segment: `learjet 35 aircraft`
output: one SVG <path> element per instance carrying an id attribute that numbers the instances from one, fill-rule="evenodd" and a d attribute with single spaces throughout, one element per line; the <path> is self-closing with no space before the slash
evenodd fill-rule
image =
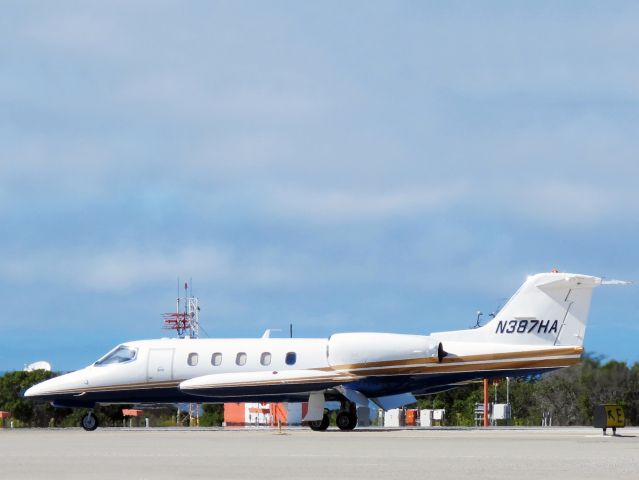
<path id="1" fill-rule="evenodd" d="M 96 404 L 152 403 L 295 402 L 309 402 L 305 420 L 313 430 L 325 430 L 329 424 L 325 401 L 339 401 L 341 406 L 336 418 L 337 427 L 351 431 L 357 424 L 357 406 L 368 406 L 370 400 L 383 409 L 395 408 L 415 402 L 415 396 L 443 391 L 476 379 L 538 374 L 577 363 L 581 355 L 593 288 L 603 283 L 600 277 L 554 272 L 529 276 L 520 288 L 489 323 L 478 328 L 434 333 L 426 336 L 385 333 L 341 333 L 318 339 L 264 337 L 251 339 L 162 339 L 125 342 L 86 368 L 44 381 L 28 389 L 24 395 L 33 399 L 49 401 L 56 407 L 88 408 L 81 425 L 87 430 L 94 430 L 98 423 L 92 410 Z"/>

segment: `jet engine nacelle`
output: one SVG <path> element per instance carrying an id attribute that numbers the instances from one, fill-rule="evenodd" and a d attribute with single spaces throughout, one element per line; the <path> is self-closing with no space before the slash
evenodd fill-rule
<path id="1" fill-rule="evenodd" d="M 344 333 L 332 335 L 329 339 L 327 355 L 330 366 L 340 370 L 349 370 L 364 367 L 368 364 L 375 363 L 384 367 L 377 362 L 390 362 L 398 360 L 421 359 L 435 359 L 440 362 L 446 354 L 441 343 L 429 336 L 380 333 Z"/>

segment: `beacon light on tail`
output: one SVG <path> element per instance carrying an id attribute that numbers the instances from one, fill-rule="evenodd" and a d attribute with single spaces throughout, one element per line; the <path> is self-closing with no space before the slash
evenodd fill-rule
<path id="1" fill-rule="evenodd" d="M 531 275 L 489 323 L 479 328 L 419 335 L 407 335 L 384 333 L 339 333 L 323 339 L 274 338 L 226 339 L 168 339 L 133 341 L 121 344 L 95 363 L 81 370 L 45 381 L 27 390 L 24 396 L 52 402 L 56 406 L 90 409 L 81 423 L 86 430 L 97 428 L 97 422 L 90 410 L 97 404 L 132 403 L 174 403 L 187 402 L 210 403 L 235 402 L 308 402 L 309 406 L 305 419 L 313 430 L 325 430 L 328 426 L 325 401 L 338 401 L 341 406 L 337 416 L 337 427 L 348 430 L 357 426 L 356 405 L 367 405 L 369 400 L 386 409 L 414 402 L 415 396 L 445 390 L 474 379 L 536 374 L 575 364 L 581 356 L 593 289 L 604 282 L 596 276 L 552 272 Z"/>

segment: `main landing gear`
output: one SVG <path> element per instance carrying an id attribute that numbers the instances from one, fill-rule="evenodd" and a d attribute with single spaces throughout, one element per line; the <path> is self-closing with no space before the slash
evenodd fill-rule
<path id="1" fill-rule="evenodd" d="M 87 431 L 94 431 L 98 426 L 98 418 L 93 415 L 93 411 L 89 410 L 86 415 L 82 417 L 81 424 L 82 428 Z"/>
<path id="2" fill-rule="evenodd" d="M 336 416 L 336 425 L 340 430 L 347 431 L 353 430 L 357 425 L 357 413 L 356 404 L 345 401 L 341 403 L 341 407 Z M 328 429 L 330 422 L 329 412 L 325 411 L 321 420 L 308 422 L 309 427 L 314 431 L 324 431 Z"/>
<path id="3" fill-rule="evenodd" d="M 338 413 L 336 419 L 336 423 L 339 429 L 345 431 L 349 431 L 354 429 L 357 425 L 357 414 L 356 405 L 353 403 L 348 402 L 348 403 L 342 405 L 342 407 Z"/>

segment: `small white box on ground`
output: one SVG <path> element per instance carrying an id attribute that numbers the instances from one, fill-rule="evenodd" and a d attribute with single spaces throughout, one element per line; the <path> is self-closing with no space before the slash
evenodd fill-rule
<path id="1" fill-rule="evenodd" d="M 493 404 L 493 420 L 505 420 L 511 418 L 511 404 Z"/>
<path id="2" fill-rule="evenodd" d="M 398 427 L 402 426 L 402 415 L 403 411 L 400 409 L 392 409 L 384 412 L 384 427 Z"/>

